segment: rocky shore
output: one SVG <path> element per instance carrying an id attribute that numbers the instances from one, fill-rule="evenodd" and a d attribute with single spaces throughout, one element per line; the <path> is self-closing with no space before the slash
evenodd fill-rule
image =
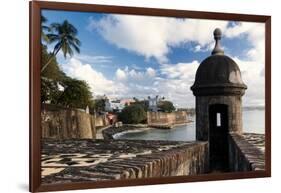
<path id="1" fill-rule="evenodd" d="M 149 127 L 146 125 L 124 125 L 120 127 L 109 127 L 103 130 L 102 133 L 104 139 L 106 140 L 110 139 L 114 139 L 119 135 L 121 135 L 125 133 L 131 133 L 140 132 L 152 129 L 154 128 Z"/>
<path id="2" fill-rule="evenodd" d="M 163 125 L 154 125 L 156 126 L 150 125 L 145 125 L 147 124 L 139 125 L 124 125 L 120 127 L 107 127 L 106 129 L 102 130 L 103 139 L 116 139 L 117 137 L 126 133 L 136 133 L 153 129 L 173 129 L 178 126 L 186 125 L 191 122 L 190 120 L 190 122 L 178 124 L 174 124 L 173 126 Z"/>

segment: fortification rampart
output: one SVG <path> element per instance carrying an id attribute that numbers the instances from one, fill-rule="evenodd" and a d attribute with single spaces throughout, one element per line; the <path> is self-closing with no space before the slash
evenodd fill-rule
<path id="1" fill-rule="evenodd" d="M 188 118 L 188 113 L 185 111 L 177 111 L 169 113 L 163 112 L 147 112 L 147 123 L 149 126 L 163 128 L 170 128 L 176 125 L 189 123 L 187 122 L 191 121 Z"/>
<path id="2" fill-rule="evenodd" d="M 65 139 L 86 139 L 84 138 L 94 139 L 96 134 L 95 125 L 95 116 L 82 111 L 82 110 L 55 106 L 55 105 L 46 104 L 42 104 L 41 116 L 42 138 Z"/>

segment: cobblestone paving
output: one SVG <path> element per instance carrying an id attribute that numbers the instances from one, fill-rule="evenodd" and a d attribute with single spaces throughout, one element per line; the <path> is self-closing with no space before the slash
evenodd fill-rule
<path id="1" fill-rule="evenodd" d="M 45 139 L 42 143 L 42 155 L 41 159 L 42 169 L 42 180 L 43 184 L 54 183 L 80 182 L 83 181 L 95 181 L 119 179 L 132 178 L 139 178 L 143 176 L 150 176 L 154 174 L 150 173 L 142 174 L 142 171 L 154 171 L 154 169 L 147 169 L 147 167 L 155 167 L 155 160 L 163 160 L 167 157 L 172 156 L 176 164 L 181 155 L 186 149 L 197 148 L 197 151 L 202 151 L 202 148 L 206 142 L 187 142 L 165 141 L 126 140 L 94 140 L 86 139 L 64 140 L 49 140 Z M 243 133 L 242 137 L 248 142 L 259 148 L 264 155 L 264 134 Z"/>
<path id="2" fill-rule="evenodd" d="M 147 167 L 148 162 L 149 163 L 153 164 L 153 161 L 161 159 L 167 155 L 180 152 L 190 147 L 201 146 L 197 144 L 205 144 L 202 142 L 181 142 L 163 141 L 123 140 L 110 140 L 106 141 L 102 140 L 90 140 L 85 139 L 81 140 L 65 140 L 61 141 L 49 140 L 44 140 L 42 144 L 42 174 L 42 181 L 44 184 L 51 183 L 65 183 L 70 182 L 93 181 L 110 180 L 114 179 L 127 178 L 131 175 L 130 168 L 137 170 L 143 167 Z M 140 171 L 138 175 L 142 175 Z"/>

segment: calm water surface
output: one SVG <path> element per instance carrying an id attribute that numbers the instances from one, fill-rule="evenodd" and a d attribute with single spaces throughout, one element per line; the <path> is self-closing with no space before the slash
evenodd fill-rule
<path id="1" fill-rule="evenodd" d="M 183 126 L 179 126 L 172 129 L 153 129 L 136 133 L 128 133 L 118 136 L 118 139 L 132 139 L 153 140 L 161 140 L 182 141 L 190 141 L 195 140 L 195 121 Z M 244 110 L 243 113 L 243 127 L 244 132 L 259 133 L 264 133 L 265 129 L 265 125 L 264 110 Z M 194 119 L 196 117 L 193 117 L 193 121 Z"/>

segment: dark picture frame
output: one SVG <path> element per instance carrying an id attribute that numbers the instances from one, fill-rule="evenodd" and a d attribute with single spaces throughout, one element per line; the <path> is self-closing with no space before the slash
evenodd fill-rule
<path id="1" fill-rule="evenodd" d="M 85 4 L 31 1 L 29 2 L 30 12 L 30 67 L 29 65 L 30 73 L 30 143 L 29 147 L 30 151 L 29 163 L 30 173 L 29 179 L 30 183 L 29 189 L 31 192 L 71 190 L 82 189 L 115 187 L 158 184 L 204 181 L 223 180 L 235 179 L 252 178 L 271 177 L 271 16 L 225 13 L 206 12 L 179 10 L 134 7 L 114 6 L 110 6 L 90 4 Z M 41 49 L 40 45 L 41 39 L 40 28 L 41 24 L 40 17 L 42 9 L 87 12 L 97 12 L 123 14 L 154 16 L 163 16 L 170 17 L 206 19 L 219 20 L 228 20 L 265 23 L 265 130 L 265 170 L 259 171 L 220 173 L 203 174 L 191 176 L 180 176 L 160 178 L 121 180 L 94 182 L 86 182 L 46 185 L 41 184 L 41 126 L 41 119 L 40 114 L 41 110 L 40 91 L 40 73 Z"/>

